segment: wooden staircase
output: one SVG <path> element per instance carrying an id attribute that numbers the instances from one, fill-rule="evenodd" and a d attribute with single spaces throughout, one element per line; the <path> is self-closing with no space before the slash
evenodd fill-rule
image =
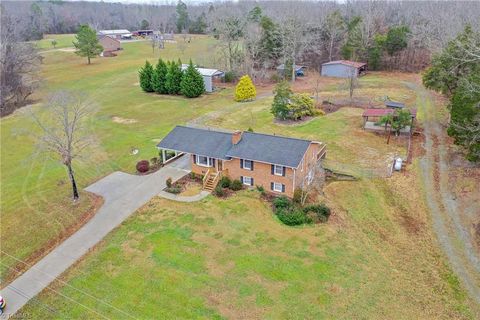
<path id="1" fill-rule="evenodd" d="M 214 172 L 210 170 L 208 170 L 203 179 L 203 190 L 210 192 L 212 192 L 215 188 L 218 183 L 220 175 L 220 172 Z"/>

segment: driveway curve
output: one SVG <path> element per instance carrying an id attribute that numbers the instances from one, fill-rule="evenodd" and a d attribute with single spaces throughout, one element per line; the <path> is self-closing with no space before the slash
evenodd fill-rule
<path id="1" fill-rule="evenodd" d="M 118 226 L 134 212 L 163 190 L 166 186 L 166 179 L 171 177 L 174 182 L 190 172 L 188 159 L 184 156 L 150 175 L 140 176 L 119 172 L 115 172 L 89 186 L 85 190 L 101 195 L 104 199 L 104 203 L 94 217 L 75 233 L 6 287 L 2 291 L 1 295 L 5 298 L 8 304 L 3 316 L 9 316 L 14 314 L 39 293 L 106 236 L 112 230 Z"/>

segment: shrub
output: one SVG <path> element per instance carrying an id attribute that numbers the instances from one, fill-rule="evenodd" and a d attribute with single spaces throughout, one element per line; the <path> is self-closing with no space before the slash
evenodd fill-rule
<path id="1" fill-rule="evenodd" d="M 285 120 L 287 119 L 289 114 L 289 110 L 288 106 L 292 92 L 289 83 L 285 81 L 280 81 L 276 86 L 274 92 L 274 97 L 271 109 L 271 113 L 278 119 Z"/>
<path id="2" fill-rule="evenodd" d="M 296 188 L 294 192 L 293 198 L 293 202 L 297 204 L 301 204 L 302 194 L 303 190 L 300 188 Z"/>
<path id="3" fill-rule="evenodd" d="M 240 80 L 237 85 L 235 91 L 235 101 L 239 101 L 240 102 L 245 101 L 249 101 L 255 99 L 256 95 L 256 90 L 251 79 L 248 75 L 245 75 L 240 78 Z"/>
<path id="4" fill-rule="evenodd" d="M 196 175 L 194 172 L 190 172 L 190 178 L 192 179 L 196 179 L 197 176 Z"/>
<path id="5" fill-rule="evenodd" d="M 288 209 L 292 206 L 292 202 L 287 197 L 283 196 L 278 196 L 280 197 L 276 197 L 273 201 L 273 203 L 275 210 L 284 209 Z"/>
<path id="6" fill-rule="evenodd" d="M 167 188 L 171 188 L 172 186 L 172 178 L 170 177 L 166 179 L 166 184 Z"/>
<path id="7" fill-rule="evenodd" d="M 138 162 L 137 161 L 136 167 L 137 171 L 141 173 L 143 173 L 148 172 L 150 168 L 148 160 L 142 160 Z"/>
<path id="8" fill-rule="evenodd" d="M 224 81 L 228 83 L 234 82 L 235 81 L 237 77 L 235 72 L 233 71 L 227 71 L 224 76 Z"/>
<path id="9" fill-rule="evenodd" d="M 289 111 L 289 117 L 294 120 L 298 120 L 305 116 L 312 116 L 315 112 L 313 99 L 311 98 L 309 94 L 305 93 L 301 93 L 297 94 L 293 94 L 290 98 L 290 101 L 288 105 Z"/>
<path id="10" fill-rule="evenodd" d="M 164 190 L 167 192 L 174 194 L 178 194 L 182 191 L 181 187 L 177 186 L 172 186 L 174 187 L 168 187 Z"/>
<path id="11" fill-rule="evenodd" d="M 249 132 L 254 132 L 253 128 L 251 127 L 250 127 L 246 130 Z"/>
<path id="12" fill-rule="evenodd" d="M 304 212 L 300 210 L 295 210 L 291 211 L 283 209 L 281 209 L 276 211 L 276 214 L 279 219 L 280 220 L 285 224 L 291 226 L 300 225 L 305 224 L 312 223 L 312 219 Z"/>
<path id="13" fill-rule="evenodd" d="M 223 197 L 225 195 L 225 191 L 224 190 L 220 184 L 219 184 L 215 187 L 214 192 L 214 194 L 219 197 Z"/>
<path id="14" fill-rule="evenodd" d="M 160 164 L 159 159 L 160 158 L 154 157 L 150 159 L 150 163 L 152 167 L 153 166 L 155 167 L 159 165 Z"/>
<path id="15" fill-rule="evenodd" d="M 193 65 L 191 61 L 188 67 L 185 71 L 182 78 L 181 83 L 181 93 L 188 98 L 192 98 L 197 97 L 204 93 L 205 90 L 204 85 L 203 78 Z"/>
<path id="16" fill-rule="evenodd" d="M 258 191 L 263 194 L 265 193 L 265 190 L 263 186 L 259 185 L 256 186 L 257 191 Z"/>
<path id="17" fill-rule="evenodd" d="M 237 180 L 233 180 L 230 185 L 230 189 L 234 191 L 237 191 L 242 189 L 243 187 L 242 182 L 240 180 L 236 179 Z"/>
<path id="18" fill-rule="evenodd" d="M 231 186 L 231 182 L 232 183 L 230 178 L 226 176 L 223 176 L 219 182 L 219 185 L 223 188 L 228 188 Z"/>
<path id="19" fill-rule="evenodd" d="M 310 205 L 303 208 L 304 213 L 309 214 L 309 213 L 313 213 L 314 214 L 316 219 L 321 222 L 326 222 L 331 214 L 331 210 L 326 205 L 322 204 L 316 204 L 314 205 Z"/>

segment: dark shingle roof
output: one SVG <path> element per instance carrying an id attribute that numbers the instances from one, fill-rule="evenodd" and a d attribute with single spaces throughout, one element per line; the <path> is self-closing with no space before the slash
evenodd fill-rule
<path id="1" fill-rule="evenodd" d="M 243 132 L 242 137 L 239 143 L 234 146 L 231 142 L 232 134 L 224 132 L 202 129 L 180 126 L 176 126 L 157 146 L 160 148 L 175 150 L 223 159 L 228 159 L 232 157 L 281 165 L 296 168 L 302 159 L 311 142 L 306 140 L 250 132 Z"/>
<path id="2" fill-rule="evenodd" d="M 396 108 L 404 108 L 405 106 L 405 104 L 400 102 L 397 102 L 388 100 L 384 102 L 387 107 Z"/>
<path id="3" fill-rule="evenodd" d="M 227 152 L 231 146 L 231 134 L 223 132 L 202 129 L 180 126 L 176 126 L 157 146 L 161 148 L 174 150 L 217 158 L 224 159 Z"/>
<path id="4" fill-rule="evenodd" d="M 250 132 L 243 132 L 242 138 L 238 144 L 232 146 L 226 156 L 276 164 L 295 168 L 298 166 L 311 142 L 306 140 L 297 139 Z"/>

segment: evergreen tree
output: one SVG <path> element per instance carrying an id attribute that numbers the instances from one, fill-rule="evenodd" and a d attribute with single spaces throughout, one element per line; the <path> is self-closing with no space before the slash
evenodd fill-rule
<path id="1" fill-rule="evenodd" d="M 153 67 L 152 66 L 148 61 L 146 61 L 145 66 L 139 70 L 139 74 L 140 86 L 144 92 L 153 92 L 154 90 L 152 87 L 152 79 L 154 71 Z"/>
<path id="2" fill-rule="evenodd" d="M 181 69 L 181 63 L 180 59 L 178 63 L 174 62 L 173 60 L 170 64 L 169 62 L 168 70 L 166 78 L 166 88 L 168 93 L 171 94 L 179 94 L 180 92 L 181 86 L 180 88 L 183 73 Z"/>
<path id="3" fill-rule="evenodd" d="M 204 93 L 205 90 L 204 85 L 203 78 L 196 68 L 193 65 L 191 60 L 189 65 L 184 72 L 181 82 L 181 93 L 187 97 L 192 98 L 197 97 Z"/>
<path id="4" fill-rule="evenodd" d="M 103 47 L 99 43 L 97 37 L 96 32 L 87 25 L 81 25 L 76 36 L 76 41 L 72 42 L 76 49 L 75 53 L 80 56 L 87 57 L 88 63 L 90 65 L 90 59 L 95 57 L 99 55 L 103 51 Z"/>
<path id="5" fill-rule="evenodd" d="M 179 0 L 176 7 L 176 20 L 177 32 L 180 33 L 187 29 L 189 22 L 189 17 L 188 13 L 187 6 L 185 3 L 180 0 Z"/>
<path id="6" fill-rule="evenodd" d="M 249 101 L 255 99 L 256 95 L 256 90 L 254 85 L 251 79 L 248 75 L 243 75 L 240 79 L 235 89 L 235 101 Z"/>
<path id="7" fill-rule="evenodd" d="M 399 26 L 390 28 L 387 34 L 385 43 L 385 47 L 389 55 L 392 55 L 406 48 L 408 44 L 408 37 L 410 33 L 410 29 L 406 26 Z"/>
<path id="8" fill-rule="evenodd" d="M 164 61 L 160 58 L 153 73 L 152 80 L 151 78 L 152 83 L 152 87 L 154 91 L 160 94 L 167 94 L 168 92 L 166 86 L 166 79 L 168 68 Z"/>
<path id="9" fill-rule="evenodd" d="M 274 92 L 274 97 L 271 109 L 271 113 L 277 118 L 283 120 L 287 119 L 289 114 L 289 106 L 290 99 L 292 92 L 287 81 L 282 81 L 276 85 Z"/>

